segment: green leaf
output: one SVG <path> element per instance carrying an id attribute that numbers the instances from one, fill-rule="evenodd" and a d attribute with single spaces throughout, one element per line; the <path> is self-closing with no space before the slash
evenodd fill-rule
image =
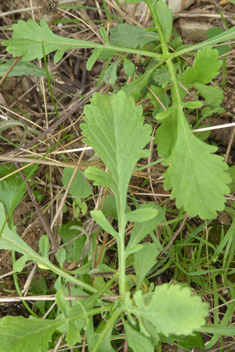
<path id="1" fill-rule="evenodd" d="M 111 44 L 115 46 L 119 46 L 129 48 L 135 48 L 140 47 L 141 50 L 148 42 L 159 40 L 159 36 L 154 32 L 146 32 L 146 30 L 142 27 L 138 27 L 133 25 L 125 24 L 119 24 L 118 23 L 117 28 L 112 28 L 110 31 L 110 36 Z"/>
<path id="2" fill-rule="evenodd" d="M 109 40 L 108 35 L 104 27 L 102 25 L 99 30 L 102 37 L 104 41 L 108 44 L 109 44 Z"/>
<path id="3" fill-rule="evenodd" d="M 95 210 L 90 212 L 94 220 L 107 232 L 116 238 L 118 235 L 118 234 L 110 224 L 103 214 L 100 210 Z"/>
<path id="4" fill-rule="evenodd" d="M 110 217 L 116 220 L 118 220 L 118 216 L 117 211 L 115 197 L 110 195 L 106 195 L 108 196 L 105 196 L 105 199 L 102 212 L 106 217 Z M 126 213 L 132 210 L 130 208 L 127 203 L 125 211 Z M 100 209 L 102 206 L 101 204 Z"/>
<path id="5" fill-rule="evenodd" d="M 152 202 L 147 204 L 146 203 L 141 206 L 141 209 L 144 208 L 148 209 L 148 207 L 154 208 L 158 211 L 158 215 L 151 220 L 147 222 L 141 223 L 134 223 L 134 226 L 132 230 L 130 239 L 127 246 L 127 250 L 138 244 L 143 238 L 156 229 L 157 226 L 162 223 L 165 217 L 164 213 L 164 209 L 160 207 L 156 204 Z"/>
<path id="6" fill-rule="evenodd" d="M 108 173 L 94 167 L 89 166 L 87 170 L 86 169 L 85 174 L 88 179 L 95 180 L 94 183 L 94 185 L 105 185 L 110 188 L 113 189 L 116 187 L 115 183 L 111 175 Z"/>
<path id="7" fill-rule="evenodd" d="M 1 319 L 0 324 L 0 337 L 1 343 L 0 348 L 0 352 L 18 352 L 23 350 L 25 352 L 48 352 L 48 342 L 51 341 L 51 337 L 54 331 L 61 325 L 61 321 L 49 320 L 37 319 L 32 316 L 28 319 L 21 317 L 14 317 L 8 316 Z"/>
<path id="8" fill-rule="evenodd" d="M 13 76 L 31 75 L 34 76 L 47 76 L 47 74 L 45 70 L 40 67 L 27 62 L 25 62 L 19 61 L 13 68 L 8 75 L 8 77 Z M 0 77 L 4 76 L 4 75 L 11 66 L 15 60 L 7 60 L 1 59 L 0 62 Z M 53 79 L 53 75 L 49 74 L 51 79 Z"/>
<path id="9" fill-rule="evenodd" d="M 128 345 L 132 348 L 133 352 L 154 352 L 154 347 L 151 342 L 151 340 L 139 332 L 135 330 L 123 319 L 123 323 L 126 333 L 128 341 Z"/>
<path id="10" fill-rule="evenodd" d="M 26 191 L 26 187 L 24 182 L 20 174 L 16 173 L 6 178 L 0 182 L 0 200 L 2 201 L 8 212 L 10 211 L 12 206 L 13 211 L 22 199 L 24 194 Z M 8 175 L 17 169 L 14 165 L 7 164 L 5 165 L 1 165 L 0 168 L 0 178 L 2 178 Z M 32 167 L 29 167 L 24 171 L 26 175 L 26 178 L 32 170 Z"/>
<path id="11" fill-rule="evenodd" d="M 158 114 L 163 111 L 168 111 L 163 109 L 163 105 L 167 109 L 170 103 L 170 99 L 169 98 L 166 90 L 160 87 L 155 86 L 151 85 L 150 87 L 151 89 L 152 90 L 147 92 L 146 97 L 147 97 L 151 99 L 151 102 L 154 106 L 156 110 L 154 111 L 154 115 L 155 117 L 157 113 Z M 157 97 L 159 100 L 159 101 L 155 98 Z M 152 94 L 154 93 L 155 95 Z M 161 102 L 162 104 L 159 103 Z"/>
<path id="12" fill-rule="evenodd" d="M 135 210 L 125 214 L 125 217 L 126 221 L 133 221 L 142 223 L 143 222 L 148 221 L 152 219 L 157 216 L 158 212 L 158 210 L 154 208 L 149 207 L 147 208 L 141 207 L 143 208 L 137 209 Z"/>
<path id="13" fill-rule="evenodd" d="M 207 86 L 201 83 L 195 83 L 194 86 L 198 91 L 205 99 L 208 105 L 216 106 L 220 106 L 224 97 L 223 92 L 218 86 Z"/>
<path id="14" fill-rule="evenodd" d="M 87 61 L 86 65 L 86 69 L 89 71 L 91 70 L 98 58 L 101 52 L 100 49 L 93 49 L 92 52 L 92 54 Z"/>
<path id="15" fill-rule="evenodd" d="M 179 77 L 179 80 L 185 87 L 190 88 L 196 83 L 208 84 L 213 79 L 219 74 L 219 70 L 222 64 L 222 61 L 218 60 L 218 51 L 208 46 L 197 52 L 193 65 L 193 67 L 188 67 L 184 73 Z"/>
<path id="16" fill-rule="evenodd" d="M 42 256 L 43 257 L 47 259 L 49 258 L 49 251 L 50 247 L 49 243 L 49 239 L 47 235 L 42 235 L 44 236 L 41 236 L 39 244 L 39 248 Z"/>
<path id="17" fill-rule="evenodd" d="M 183 107 L 190 109 L 196 109 L 202 106 L 204 104 L 200 101 L 190 101 L 183 103 Z M 205 87 L 207 87 L 206 85 Z"/>
<path id="18" fill-rule="evenodd" d="M 154 243 L 149 243 L 149 242 L 143 244 L 143 248 L 134 254 L 134 260 L 135 260 L 134 264 L 134 268 L 136 273 L 137 279 L 137 290 L 139 290 L 144 280 L 146 275 L 151 268 L 156 264 L 156 259 L 159 253 L 158 246 Z"/>
<path id="19" fill-rule="evenodd" d="M 56 254 L 56 258 L 61 268 L 63 268 L 64 261 L 66 260 L 66 252 L 64 248 L 62 247 L 60 248 L 59 248 Z"/>
<path id="20" fill-rule="evenodd" d="M 147 125 L 143 125 L 144 120 L 142 107 L 136 106 L 133 97 L 126 97 L 125 93 L 121 91 L 116 95 L 101 95 L 96 92 L 91 100 L 91 105 L 87 105 L 84 110 L 85 115 L 84 120 L 88 123 L 81 125 L 83 135 L 87 137 L 83 141 L 91 146 L 104 162 L 109 171 L 109 174 L 97 169 L 97 173 L 94 177 L 95 181 L 109 187 L 114 191 L 116 198 L 118 214 L 124 214 L 126 207 L 126 197 L 128 185 L 133 170 L 136 163 L 140 158 L 145 157 L 150 154 L 148 150 L 143 150 L 144 146 L 151 140 L 151 126 Z M 88 178 L 91 175 L 86 171 L 85 173 Z"/>
<path id="21" fill-rule="evenodd" d="M 184 54 L 189 52 L 198 50 L 202 48 L 211 46 L 218 43 L 225 42 L 228 40 L 233 39 L 235 38 L 235 27 L 233 27 L 228 30 L 216 36 L 201 43 L 189 46 L 188 46 L 185 48 L 176 52 L 176 53 L 172 55 L 172 58 L 184 55 Z"/>
<path id="22" fill-rule="evenodd" d="M 235 190 L 235 165 L 231 167 L 227 170 L 227 171 L 231 178 L 231 183 L 229 184 L 230 190 L 230 192 L 234 192 Z"/>
<path id="23" fill-rule="evenodd" d="M 130 255 L 135 253 L 139 251 L 143 248 L 143 244 L 140 244 L 130 247 L 130 249 L 126 249 L 125 252 L 125 256 L 126 258 Z"/>
<path id="24" fill-rule="evenodd" d="M 121 60 L 122 59 L 118 59 L 107 68 L 103 77 L 104 82 L 107 84 L 114 85 L 116 83 L 117 79 L 117 68 Z"/>
<path id="25" fill-rule="evenodd" d="M 199 331 L 203 333 L 216 334 L 223 336 L 234 336 L 235 334 L 235 327 L 234 325 L 232 326 L 206 326 L 198 328 L 197 331 Z"/>
<path id="26" fill-rule="evenodd" d="M 170 75 L 169 70 L 166 64 L 158 69 L 156 71 L 153 75 L 153 80 L 158 84 L 161 86 L 166 82 L 170 80 Z"/>
<path id="27" fill-rule="evenodd" d="M 77 221 L 70 221 L 66 224 L 62 224 L 58 232 L 61 236 L 62 242 L 65 243 L 69 242 L 69 241 L 73 240 L 73 242 L 66 245 L 65 248 L 66 256 L 66 260 L 70 263 L 75 260 L 78 262 L 82 255 L 83 250 L 86 240 L 86 238 L 85 234 L 74 240 L 73 239 L 81 233 L 81 230 L 76 229 L 76 230 L 71 228 L 76 227 L 82 226 L 81 225 L 81 223 Z"/>
<path id="28" fill-rule="evenodd" d="M 58 268 L 54 265 L 47 259 L 39 255 L 32 249 L 17 235 L 15 227 L 11 230 L 10 230 L 6 221 L 5 209 L 2 203 L 0 203 L 0 249 L 13 250 L 27 256 L 32 260 L 38 263 L 42 267 L 50 270 L 58 275 L 62 276 L 67 279 L 71 282 L 81 287 L 86 289 L 90 292 L 97 292 L 94 288 L 80 280 L 76 279 L 62 270 Z"/>
<path id="29" fill-rule="evenodd" d="M 58 50 L 56 63 L 60 57 L 61 58 L 65 51 L 65 50 L 75 48 L 89 48 L 94 47 L 89 42 L 81 40 L 77 40 L 61 37 L 54 34 L 50 29 L 45 19 L 41 19 L 40 26 L 35 20 L 30 19 L 26 22 L 19 19 L 18 24 L 12 24 L 13 32 L 12 39 L 2 42 L 3 45 L 7 45 L 7 51 L 13 55 L 13 57 L 22 56 L 22 61 L 31 61 L 37 58 L 39 60 L 43 58 L 42 41 L 44 45 L 45 55 L 53 51 Z"/>
<path id="30" fill-rule="evenodd" d="M 205 324 L 205 319 L 208 313 L 208 305 L 200 300 L 202 299 L 197 296 L 191 296 L 191 292 L 189 288 L 182 288 L 181 285 L 163 284 L 164 285 L 157 286 L 151 297 L 151 300 L 146 303 L 141 291 L 136 292 L 133 297 L 136 306 L 132 305 L 127 297 L 125 310 L 137 316 L 137 318 L 142 318 L 150 322 L 156 328 L 158 333 L 161 333 L 168 337 L 170 334 L 181 335 L 188 335 Z"/>
<path id="31" fill-rule="evenodd" d="M 140 76 L 135 80 L 121 88 L 121 91 L 125 92 L 125 93 L 127 97 L 132 96 L 135 100 L 136 102 L 143 94 L 141 93 L 141 89 L 147 85 L 150 78 L 158 65 L 155 65 L 155 66 L 148 70 L 143 74 Z"/>
<path id="32" fill-rule="evenodd" d="M 164 165 L 170 165 L 164 176 L 166 180 L 164 186 L 166 190 L 172 189 L 171 199 L 176 198 L 176 206 L 179 208 L 183 207 L 190 217 L 199 215 L 201 219 L 211 219 L 217 216 L 216 211 L 222 211 L 224 207 L 225 199 L 224 195 L 229 193 L 229 188 L 226 184 L 230 183 L 229 175 L 225 171 L 228 167 L 221 156 L 210 154 L 217 150 L 217 148 L 206 144 L 193 135 L 182 111 L 174 111 L 172 115 L 164 119 L 162 125 L 158 130 L 156 134 L 156 142 L 158 143 L 159 155 L 164 155 L 165 158 Z"/>
<path id="33" fill-rule="evenodd" d="M 80 198 L 85 198 L 91 195 L 91 190 L 88 183 L 83 175 L 80 171 L 78 171 L 75 176 L 72 184 L 70 188 L 69 193 L 70 194 L 73 196 Z M 69 168 L 65 168 L 63 174 L 62 182 L 65 187 L 68 187 L 70 180 L 74 171 L 73 169 Z"/>
<path id="34" fill-rule="evenodd" d="M 161 1 L 159 1 L 155 4 L 156 12 L 157 10 L 158 19 L 161 25 L 162 29 L 165 39 L 166 42 L 169 42 L 171 37 L 172 27 L 173 23 L 172 10 L 170 10 L 167 4 Z"/>
<path id="35" fill-rule="evenodd" d="M 15 272 L 20 272 L 22 271 L 24 267 L 26 262 L 31 259 L 30 258 L 30 257 L 26 255 L 23 255 L 22 257 L 15 261 L 14 265 L 13 266 L 13 270 L 17 271 Z"/>
<path id="36" fill-rule="evenodd" d="M 219 57 L 220 56 L 223 55 L 223 56 L 224 57 L 218 59 L 222 60 L 226 59 L 228 55 L 224 55 L 225 54 L 230 52 L 230 48 L 228 44 L 224 44 L 226 45 L 220 45 L 215 48 L 218 52 Z M 224 32 L 224 30 L 222 28 L 218 27 L 211 27 L 213 28 L 209 28 L 208 32 L 207 30 L 207 35 L 208 39 L 212 38 Z"/>
<path id="37" fill-rule="evenodd" d="M 85 327 L 86 323 L 86 319 L 85 317 L 76 321 L 72 321 L 68 319 L 68 322 L 65 323 L 62 328 L 66 333 L 67 331 L 66 339 L 68 343 L 68 347 L 70 347 L 74 346 L 76 342 L 81 342 L 81 338 L 80 331 Z M 68 318 L 75 315 L 76 314 L 80 314 L 86 311 L 82 304 L 79 304 L 70 308 L 68 303 L 65 299 L 63 292 L 60 288 L 55 295 L 57 303 L 62 312 L 64 317 Z"/>
<path id="38" fill-rule="evenodd" d="M 170 344 L 175 344 L 177 341 L 178 346 L 179 346 L 189 351 L 194 347 L 198 347 L 201 349 L 199 350 L 204 350 L 205 347 L 204 344 L 202 337 L 199 332 L 194 332 L 194 333 L 188 336 L 184 336 L 184 335 L 181 336 L 171 335 L 167 337 L 161 334 L 159 335 L 160 341 L 172 345 Z"/>
<path id="39" fill-rule="evenodd" d="M 172 106 L 166 110 L 163 111 L 157 114 L 155 117 L 158 121 L 160 121 L 171 115 L 173 111 L 175 111 L 177 109 L 176 106 Z M 156 140 L 155 143 L 157 143 Z"/>
<path id="40" fill-rule="evenodd" d="M 133 75 L 135 72 L 135 66 L 133 62 L 126 58 L 124 58 L 123 63 L 124 63 L 124 67 L 123 68 L 126 74 L 129 75 Z"/>

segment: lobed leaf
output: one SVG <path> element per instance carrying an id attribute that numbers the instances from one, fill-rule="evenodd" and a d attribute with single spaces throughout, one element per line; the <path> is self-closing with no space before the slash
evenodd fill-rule
<path id="1" fill-rule="evenodd" d="M 220 106 L 224 97 L 223 91 L 217 86 L 207 86 L 201 83 L 195 83 L 194 86 L 197 90 L 205 99 L 208 105 L 216 106 Z"/>
<path id="2" fill-rule="evenodd" d="M 165 189 L 168 190 L 172 189 L 171 199 L 176 198 L 176 206 L 179 208 L 183 207 L 187 211 L 189 216 L 193 217 L 199 215 L 201 219 L 211 219 L 217 216 L 216 211 L 222 211 L 224 207 L 225 199 L 224 195 L 229 193 L 229 187 L 226 185 L 230 183 L 230 177 L 226 171 L 228 167 L 221 156 L 210 154 L 217 150 L 217 148 L 206 144 L 193 135 L 182 112 L 174 111 L 171 116 L 164 119 L 162 125 L 158 130 L 156 134 L 156 142 L 158 142 L 159 154 L 165 157 L 164 165 L 170 166 L 164 175 L 165 179 Z"/>
<path id="3" fill-rule="evenodd" d="M 22 61 L 30 61 L 43 58 L 45 52 L 46 56 L 49 52 L 57 51 L 54 57 L 54 62 L 58 62 L 62 57 L 65 51 L 69 49 L 98 48 L 96 49 L 115 51 L 121 52 L 125 51 L 131 53 L 133 49 L 112 46 L 108 44 L 104 45 L 87 41 L 67 38 L 56 35 L 52 32 L 47 23 L 44 19 L 41 19 L 40 26 L 35 20 L 30 19 L 26 22 L 19 19 L 18 23 L 13 25 L 13 32 L 12 39 L 2 42 L 3 45 L 7 46 L 6 50 L 14 56 L 22 56 Z M 151 57 L 157 57 L 157 54 L 150 52 L 145 52 L 145 55 L 149 55 Z M 135 53 L 142 54 L 142 50 L 135 50 Z M 93 63 L 90 61 L 89 65 Z M 44 47 L 44 54 L 43 51 L 43 45 Z M 93 61 L 94 57 L 91 60 Z"/>
<path id="4" fill-rule="evenodd" d="M 1 319 L 0 324 L 0 338 L 1 342 L 0 347 L 0 352 L 18 352 L 22 351 L 27 352 L 48 352 L 48 342 L 51 341 L 51 337 L 54 331 L 61 325 L 61 321 L 49 320 L 38 319 L 31 316 L 27 319 L 22 317 L 14 317 L 8 316 Z"/>
<path id="5" fill-rule="evenodd" d="M 182 288 L 180 285 L 164 284 L 156 287 L 150 301 L 146 303 L 141 291 L 136 292 L 133 297 L 135 304 L 131 306 L 130 300 L 126 297 L 126 306 L 125 310 L 135 315 L 140 319 L 148 320 L 156 329 L 157 333 L 161 333 L 168 337 L 170 334 L 181 335 L 188 335 L 205 324 L 205 319 L 208 313 L 208 305 L 200 300 L 202 299 L 197 296 L 191 296 L 191 292 L 189 288 Z"/>
<path id="6" fill-rule="evenodd" d="M 218 51 L 207 46 L 197 52 L 193 65 L 193 67 L 188 67 L 184 73 L 179 77 L 179 80 L 185 87 L 190 88 L 196 83 L 208 84 L 213 79 L 219 74 L 219 70 L 222 64 L 222 60 L 218 60 Z"/>
<path id="7" fill-rule="evenodd" d="M 95 180 L 96 184 L 101 184 L 110 187 L 114 192 L 116 197 L 118 213 L 124 214 L 126 207 L 126 197 L 128 185 L 133 170 L 136 163 L 141 157 L 145 157 L 150 154 L 148 150 L 143 150 L 144 146 L 151 140 L 151 126 L 147 125 L 143 125 L 144 119 L 142 113 L 142 107 L 136 107 L 133 97 L 126 97 L 125 93 L 121 91 L 116 95 L 101 95 L 96 92 L 91 100 L 91 105 L 87 105 L 84 110 L 85 115 L 84 118 L 87 123 L 81 125 L 83 135 L 87 137 L 83 141 L 91 146 L 101 158 L 109 170 L 109 174 L 101 170 L 90 168 L 85 172 L 86 176 Z M 92 170 L 93 176 L 89 171 Z"/>

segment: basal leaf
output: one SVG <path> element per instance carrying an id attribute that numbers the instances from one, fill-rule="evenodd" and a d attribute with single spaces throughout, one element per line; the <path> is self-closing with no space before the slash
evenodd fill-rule
<path id="1" fill-rule="evenodd" d="M 165 157 L 164 165 L 170 165 L 164 176 L 166 181 L 164 187 L 168 190 L 172 188 L 172 199 L 176 197 L 176 206 L 179 208 L 183 207 L 190 217 L 198 215 L 203 219 L 209 219 L 217 217 L 216 211 L 222 211 L 224 207 L 225 199 L 224 195 L 229 193 L 229 187 L 225 185 L 230 183 L 230 179 L 228 175 L 225 171 L 228 167 L 221 156 L 210 154 L 216 151 L 216 147 L 209 146 L 201 141 L 193 135 L 182 112 L 173 112 L 173 115 L 163 120 L 163 123 L 156 135 L 156 141 L 158 142 L 159 154 Z"/>
<path id="2" fill-rule="evenodd" d="M 224 97 L 223 92 L 218 86 L 208 86 L 201 83 L 195 83 L 194 86 L 198 91 L 205 99 L 207 104 L 209 105 L 216 106 L 220 106 Z"/>
<path id="3" fill-rule="evenodd" d="M 143 335 L 141 332 L 137 331 L 130 326 L 125 320 L 123 320 L 123 324 L 125 329 L 128 341 L 128 345 L 132 348 L 133 352 L 154 352 L 154 347 L 150 339 Z"/>
<path id="4" fill-rule="evenodd" d="M 68 193 L 75 197 L 81 198 L 85 198 L 89 196 L 91 194 L 91 190 L 83 174 L 79 171 L 78 171 L 75 176 L 72 184 Z M 73 174 L 74 170 L 70 168 L 65 168 L 63 174 L 62 182 L 65 187 L 67 187 Z"/>
<path id="5" fill-rule="evenodd" d="M 111 43 L 112 45 L 124 47 L 129 48 L 135 48 L 140 47 L 141 49 L 143 48 L 145 44 L 150 43 L 148 42 L 159 40 L 159 36 L 154 32 L 146 32 L 146 30 L 142 27 L 138 27 L 133 25 L 125 24 L 119 24 L 118 23 L 117 28 L 112 28 L 110 31 L 110 37 Z"/>
<path id="6" fill-rule="evenodd" d="M 179 77 L 179 81 L 188 88 L 193 86 L 196 83 L 208 84 L 213 79 L 219 74 L 219 70 L 222 64 L 222 60 L 218 60 L 218 51 L 208 46 L 197 52 L 193 65 L 193 67 L 188 67 L 184 73 Z"/>
<path id="7" fill-rule="evenodd" d="M 188 335 L 205 324 L 205 319 L 208 313 L 208 305 L 200 300 L 202 299 L 197 296 L 191 296 L 191 292 L 189 288 L 182 288 L 180 285 L 164 284 L 156 287 L 154 292 L 152 295 L 151 300 L 146 303 L 141 291 L 136 292 L 133 297 L 136 306 L 130 307 L 130 302 L 127 301 L 127 305 L 126 310 L 140 318 L 142 318 L 148 321 L 155 326 L 157 333 L 161 333 L 168 337 L 170 334 L 181 335 Z"/>
<path id="8" fill-rule="evenodd" d="M 153 207 L 158 210 L 158 215 L 151 220 L 148 221 L 143 223 L 137 223 L 139 222 L 134 223 L 134 226 L 132 230 L 130 239 L 127 246 L 127 250 L 137 245 L 140 241 L 150 233 L 156 229 L 159 224 L 163 221 L 165 217 L 164 213 L 164 209 L 160 207 L 155 203 L 152 202 L 147 204 L 146 203 L 141 206 L 141 210 L 143 208 Z"/>
<path id="9" fill-rule="evenodd" d="M 45 55 L 53 51 L 59 50 L 61 57 L 65 51 L 65 50 L 75 48 L 88 48 L 95 47 L 88 42 L 81 40 L 76 40 L 58 36 L 53 33 L 44 19 L 40 20 L 40 25 L 30 18 L 27 22 L 20 20 L 19 19 L 18 24 L 13 24 L 13 34 L 11 39 L 2 43 L 3 45 L 7 45 L 7 51 L 14 56 L 12 57 L 21 56 L 23 61 L 31 61 L 35 59 L 39 59 L 43 58 L 42 42 L 43 42 L 45 53 Z"/>
<path id="10" fill-rule="evenodd" d="M 165 39 L 166 42 L 169 42 L 171 37 L 172 27 L 173 23 L 172 10 L 170 10 L 167 4 L 162 1 L 158 1 L 157 3 L 153 5 L 155 8 L 157 13 L 158 19 L 161 25 L 162 29 Z"/>
<path id="11" fill-rule="evenodd" d="M 150 135 L 151 131 L 151 127 L 147 125 L 143 125 L 144 119 L 142 115 L 142 107 L 135 107 L 135 103 L 133 97 L 126 97 L 125 93 L 121 91 L 116 95 L 101 95 L 96 92 L 91 100 L 91 105 L 87 105 L 84 110 L 85 115 L 84 118 L 87 123 L 81 125 L 83 135 L 87 137 L 83 141 L 91 146 L 101 158 L 104 162 L 109 171 L 108 182 L 114 192 L 116 197 L 118 213 L 124 214 L 126 207 L 126 198 L 127 190 L 130 178 L 135 165 L 138 159 L 149 155 L 147 150 L 143 150 L 144 147 L 151 139 Z M 86 172 L 86 176 L 90 175 Z M 101 175 L 105 174 L 102 171 Z M 96 175 L 93 179 L 96 179 Z"/>
<path id="12" fill-rule="evenodd" d="M 19 19 L 18 23 L 13 25 L 13 32 L 12 39 L 2 42 L 3 46 L 7 46 L 6 50 L 14 56 L 22 56 L 22 61 L 30 61 L 43 58 L 43 45 L 44 47 L 44 53 L 47 54 L 54 51 L 57 51 L 54 57 L 54 61 L 57 62 L 61 59 L 65 51 L 69 49 L 95 48 L 108 51 L 109 50 L 113 52 L 116 51 L 121 52 L 125 51 L 131 53 L 133 49 L 122 47 L 117 47 L 108 44 L 104 46 L 104 45 L 92 42 L 81 40 L 67 38 L 56 35 L 52 32 L 44 18 L 41 20 L 39 25 L 35 20 L 30 19 L 26 22 Z M 151 57 L 157 56 L 157 54 L 150 52 L 145 52 L 145 55 L 149 55 Z M 135 53 L 142 54 L 142 50 L 135 50 Z"/>
<path id="13" fill-rule="evenodd" d="M 140 289 L 146 275 L 151 268 L 155 265 L 157 256 L 158 256 L 159 252 L 157 245 L 153 243 L 148 242 L 143 244 L 143 248 L 142 249 L 135 253 L 134 258 L 135 262 L 134 263 L 134 268 L 136 273 L 137 279 L 137 290 Z"/>
<path id="14" fill-rule="evenodd" d="M 0 324 L 0 338 L 1 342 L 0 347 L 0 352 L 18 352 L 22 351 L 27 352 L 48 352 L 48 344 L 54 331 L 61 325 L 61 321 L 49 320 L 37 319 L 32 316 L 28 319 L 21 317 L 14 317 L 8 316 L 1 319 Z"/>

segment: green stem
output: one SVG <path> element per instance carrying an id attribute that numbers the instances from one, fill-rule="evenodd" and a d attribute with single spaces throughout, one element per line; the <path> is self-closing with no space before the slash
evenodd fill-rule
<path id="1" fill-rule="evenodd" d="M 119 233 L 119 237 L 117 240 L 118 254 L 118 258 L 119 278 L 119 294 L 122 296 L 124 296 L 126 291 L 126 287 L 125 268 L 125 259 L 126 261 L 125 254 L 125 247 L 124 243 L 125 233 L 125 227 L 124 230 L 121 222 L 121 224 Z"/>
<path id="2" fill-rule="evenodd" d="M 169 57 L 169 53 L 167 44 L 166 44 L 163 32 L 161 27 L 156 8 L 154 5 L 155 1 L 151 0 L 145 0 L 145 2 L 147 5 L 150 11 L 159 36 L 162 47 L 163 57 L 165 60 Z"/>

